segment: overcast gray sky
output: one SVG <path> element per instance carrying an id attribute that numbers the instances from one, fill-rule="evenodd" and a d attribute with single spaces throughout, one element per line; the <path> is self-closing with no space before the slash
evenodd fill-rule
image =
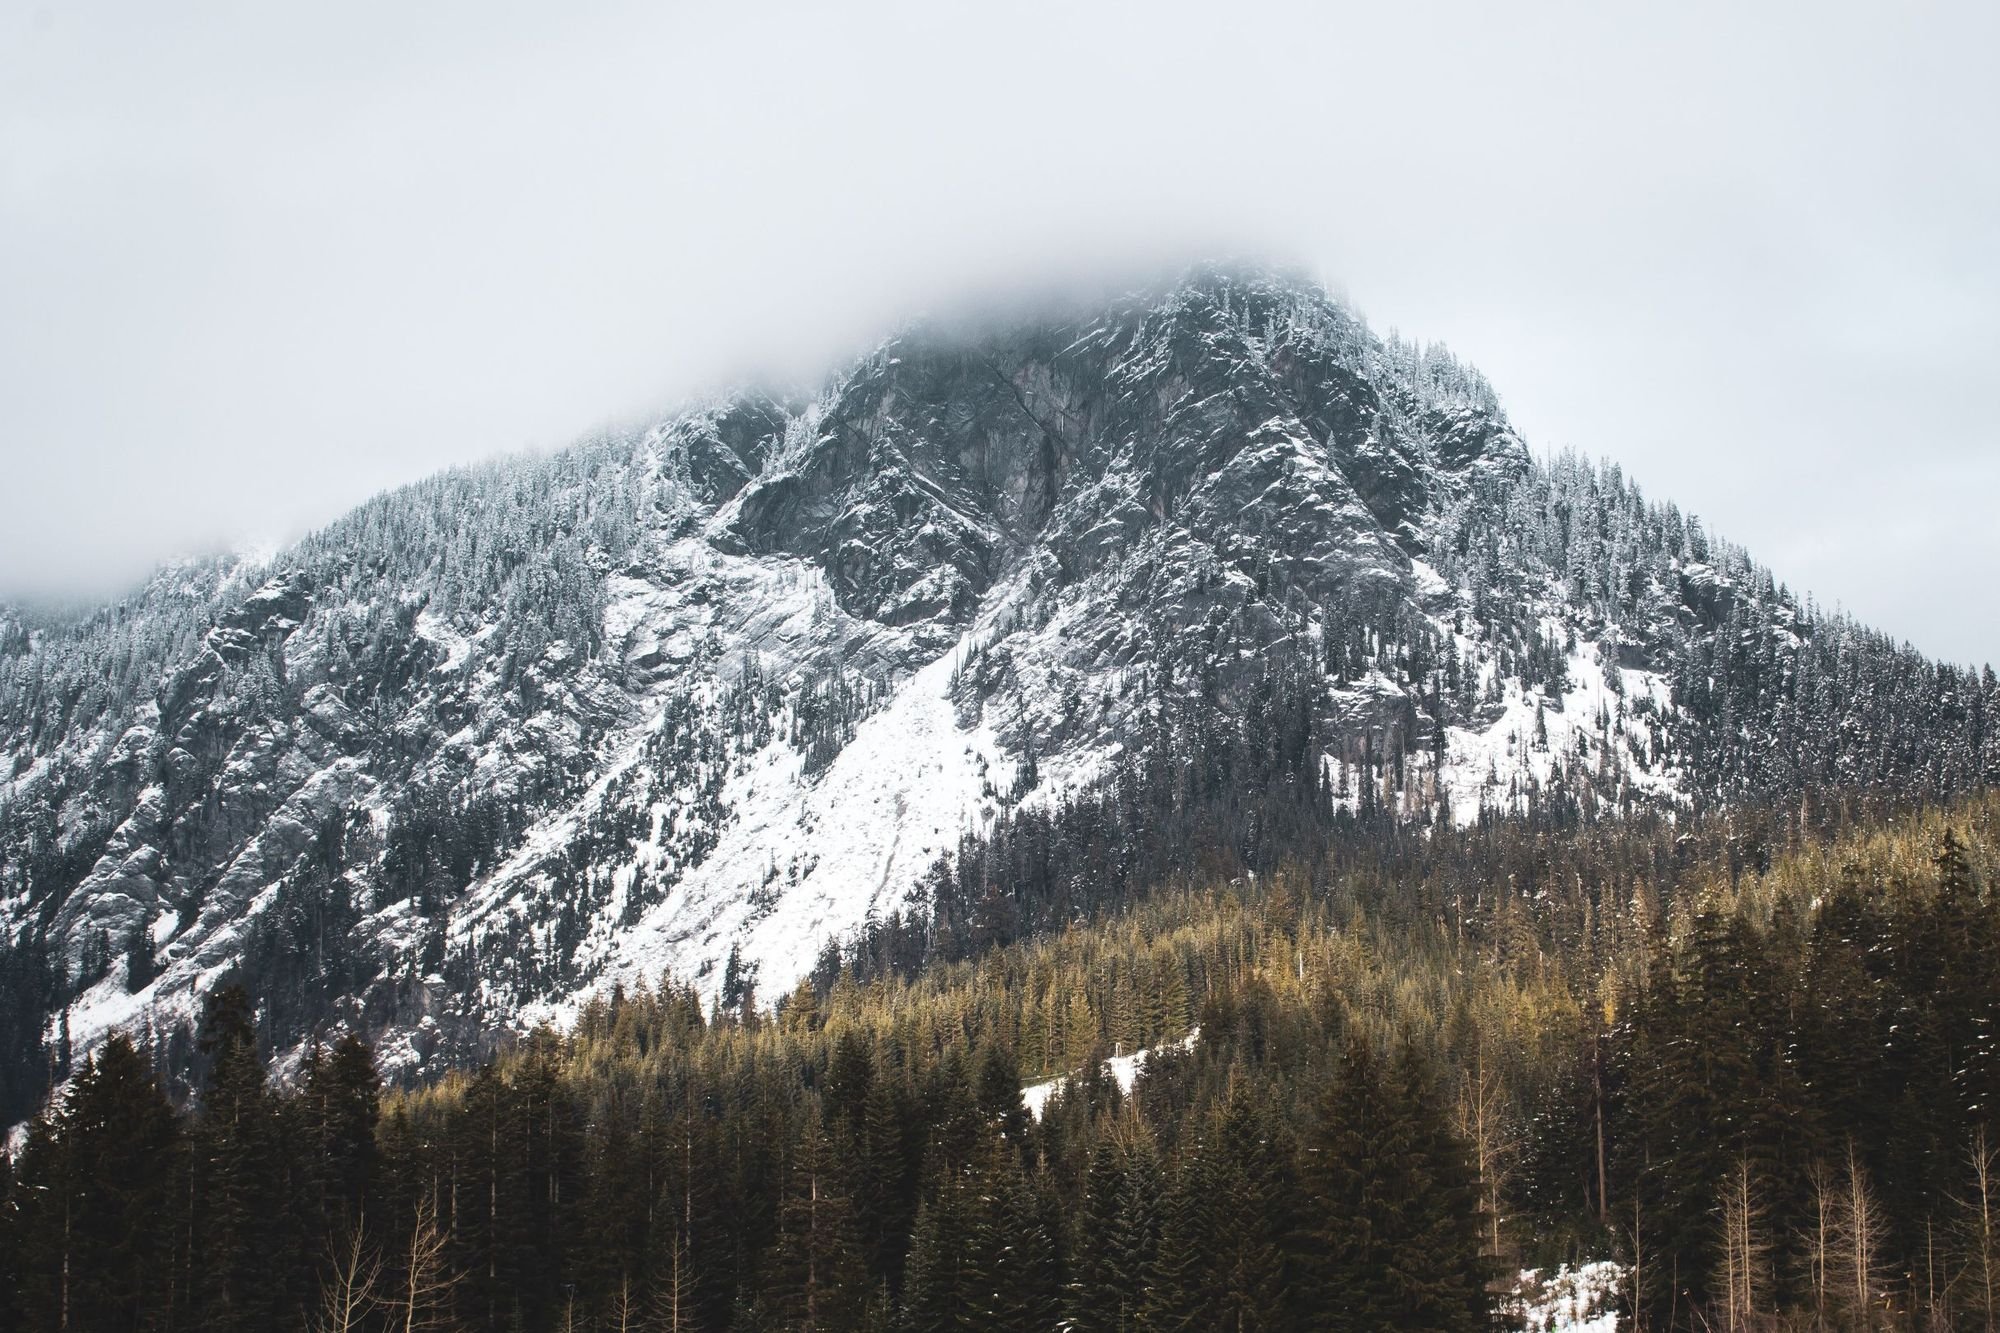
<path id="1" fill-rule="evenodd" d="M 1787 581 L 1946 658 L 2000 661 L 2000 152 L 2000 5 L 985 4 L 912 4 L 100 3 L 0 0 L 0 595 L 111 592 L 177 551 L 293 537 L 376 491 L 454 462 L 562 443 L 763 362 L 796 371 L 836 359 L 902 316 L 975 288 L 1116 260 L 1210 249 L 1274 252 L 1322 274 L 1382 328 L 1445 341 L 1485 370 L 1531 443 L 1604 455 L 1754 551 Z"/>

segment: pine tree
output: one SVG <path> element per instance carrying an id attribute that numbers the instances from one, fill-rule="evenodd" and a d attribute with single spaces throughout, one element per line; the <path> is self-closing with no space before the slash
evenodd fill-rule
<path id="1" fill-rule="evenodd" d="M 1125 1262 L 1128 1191 L 1124 1148 L 1109 1137 L 1099 1142 L 1092 1156 L 1085 1181 L 1082 1208 L 1077 1222 L 1072 1280 L 1069 1286 L 1069 1323 L 1079 1333 L 1126 1333 L 1135 1326 L 1143 1284 L 1130 1282 Z"/>
<path id="2" fill-rule="evenodd" d="M 281 1120 L 259 1056 L 248 995 L 233 985 L 210 995 L 200 1044 L 211 1065 L 194 1131 L 197 1188 L 193 1252 L 197 1257 L 198 1301 L 202 1326 L 225 1332 L 258 1333 L 273 1326 L 287 1298 L 287 1278 L 302 1268 L 291 1248 L 293 1212 L 285 1206 L 286 1155 L 281 1139 Z"/>
<path id="3" fill-rule="evenodd" d="M 703 1187 L 704 1176 L 696 1170 L 698 1132 L 689 1106 L 669 1122 L 661 1144 L 659 1193 L 653 1208 L 649 1240 L 648 1268 L 654 1290 L 649 1310 L 656 1326 L 668 1333 L 684 1333 L 700 1326 L 702 1282 L 696 1261 L 695 1248 L 698 1227 L 706 1233 L 707 1201 Z"/>
<path id="4" fill-rule="evenodd" d="M 799 1134 L 788 1173 L 785 1199 L 779 1211 L 779 1238 L 762 1284 L 759 1304 L 763 1314 L 785 1329 L 809 1333 L 858 1328 L 868 1289 L 851 1206 L 841 1186 L 832 1143 L 816 1119 Z"/>
<path id="5" fill-rule="evenodd" d="M 1240 1087 L 1221 1113 L 1211 1149 L 1216 1158 L 1213 1242 L 1218 1246 L 1212 1264 L 1220 1326 L 1241 1333 L 1276 1333 L 1296 1326 L 1287 1254 L 1294 1248 L 1300 1206 L 1294 1189 L 1294 1151 L 1276 1121 Z"/>
<path id="6" fill-rule="evenodd" d="M 1318 1118 L 1307 1137 L 1302 1167 L 1310 1202 L 1302 1252 L 1302 1274 L 1314 1308 L 1312 1327 L 1343 1332 L 1392 1326 L 1440 1330 L 1475 1330 L 1487 1321 L 1479 1247 L 1477 1188 L 1462 1145 L 1456 1143 L 1418 1059 L 1407 1051 L 1385 1070 L 1364 1035 L 1351 1038 L 1342 1067 L 1322 1097 Z"/>
<path id="7" fill-rule="evenodd" d="M 1028 1117 L 1021 1098 L 1022 1083 L 1019 1068 L 1010 1049 L 998 1041 L 989 1041 L 979 1055 L 976 1093 L 981 1113 L 997 1126 L 1009 1142 L 1018 1144 L 1024 1136 Z"/>
<path id="8" fill-rule="evenodd" d="M 941 1178 L 918 1212 L 904 1284 L 901 1327 L 911 1333 L 927 1333 L 931 1330 L 976 1329 L 984 1295 L 976 1286 L 976 1274 L 968 1260 L 976 1222 L 968 1179 L 956 1172 Z"/>
<path id="9" fill-rule="evenodd" d="M 498 1066 L 491 1062 L 477 1069 L 466 1087 L 452 1127 L 451 1176 L 446 1209 L 440 1210 L 427 1199 L 419 1201 L 419 1207 L 431 1206 L 430 1223 L 442 1225 L 451 1240 L 451 1261 L 461 1280 L 456 1300 L 471 1321 L 480 1328 L 497 1328 L 511 1300 L 511 1257 L 506 1242 L 510 1226 L 506 1188 L 510 1182 L 514 1149 L 509 1097 Z"/>
<path id="10" fill-rule="evenodd" d="M 1219 1246 L 1216 1207 L 1217 1184 L 1214 1154 L 1199 1142 L 1182 1157 L 1181 1165 L 1164 1197 L 1158 1247 L 1146 1284 L 1141 1327 L 1163 1333 L 1188 1333 L 1220 1327 L 1215 1258 Z"/>
<path id="11" fill-rule="evenodd" d="M 872 1281 L 899 1295 L 902 1289 L 904 1265 L 917 1212 L 919 1151 L 914 1151 L 911 1100 L 902 1071 L 878 1053 L 864 1100 L 854 1191 L 865 1258 Z"/>
<path id="12" fill-rule="evenodd" d="M 1155 1269 L 1161 1245 L 1164 1184 L 1159 1153 L 1152 1138 L 1141 1129 L 1126 1146 L 1116 1245 L 1113 1249 L 1113 1277 L 1124 1289 L 1123 1306 L 1129 1328 L 1137 1328 L 1143 1312 L 1145 1286 Z"/>
<path id="13" fill-rule="evenodd" d="M 33 1124 L 16 1167 L 10 1225 L 14 1265 L 11 1270 L 23 1329 L 165 1329 L 188 1316 L 175 1308 L 170 1279 L 175 1238 L 169 1222 L 180 1215 L 177 1197 L 185 1146 L 181 1128 L 153 1072 L 122 1034 L 87 1059 L 56 1108 Z"/>
<path id="14" fill-rule="evenodd" d="M 615 1302 L 629 1314 L 634 1307 L 633 1286 L 645 1272 L 647 1216 L 654 1202 L 657 1185 L 651 1176 L 622 1098 L 615 1095 L 604 1108 L 599 1127 L 587 1146 L 582 1196 L 573 1224 L 578 1240 L 569 1276 L 593 1296 L 592 1306 L 607 1314 Z"/>
<path id="15" fill-rule="evenodd" d="M 1303 1146 L 1302 1171 L 1309 1198 L 1301 1268 L 1316 1329 L 1339 1333 L 1388 1326 L 1402 1310 L 1400 1283 L 1392 1266 L 1404 1257 L 1397 1252 L 1402 1211 L 1416 1185 L 1413 1146 L 1385 1089 L 1372 1043 L 1358 1035 L 1351 1039 L 1338 1074 L 1327 1086 Z"/>
<path id="16" fill-rule="evenodd" d="M 979 1314 L 978 1326 L 994 1333 L 1035 1333 L 1056 1327 L 1060 1317 L 1062 1280 L 1053 1240 L 1044 1224 L 1037 1195 L 1012 1152 L 998 1146 L 978 1174 L 983 1186 L 972 1230 L 968 1266 L 974 1276 L 974 1292 Z"/>
<path id="17" fill-rule="evenodd" d="M 572 1262 L 567 1242 L 578 1235 L 576 1212 L 582 1198 L 582 1135 L 578 1110 L 560 1068 L 557 1036 L 544 1028 L 530 1035 L 506 1091 L 503 1131 L 500 1192 L 503 1203 L 498 1243 L 521 1319 L 534 1325 L 547 1320 L 563 1300 L 564 1274 Z"/>
<path id="18" fill-rule="evenodd" d="M 849 1028 L 841 1032 L 835 1042 L 821 1099 L 829 1123 L 842 1122 L 852 1134 L 860 1135 L 874 1076 L 873 1053 L 864 1034 L 857 1029 Z"/>
<path id="19" fill-rule="evenodd" d="M 1416 1201 L 1413 1252 L 1429 1258 L 1412 1266 L 1412 1309 L 1439 1329 L 1482 1329 L 1492 1318 L 1486 1290 L 1488 1271 L 1482 1242 L 1480 1188 L 1470 1146 L 1454 1129 L 1426 1057 L 1411 1042 L 1399 1045 L 1390 1073 L 1402 1113 L 1413 1125 L 1420 1185 Z"/>
<path id="20" fill-rule="evenodd" d="M 373 1187 L 377 1164 L 376 1130 L 379 1113 L 380 1079 L 368 1046 L 350 1033 L 337 1042 L 329 1054 L 315 1045 L 308 1049 L 302 1073 L 300 1093 L 291 1109 L 324 1239 L 344 1232 L 360 1216 Z"/>

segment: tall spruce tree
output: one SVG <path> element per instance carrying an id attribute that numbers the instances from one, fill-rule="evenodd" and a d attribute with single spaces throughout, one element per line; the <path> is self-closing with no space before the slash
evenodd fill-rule
<path id="1" fill-rule="evenodd" d="M 861 1240 L 871 1279 L 895 1295 L 902 1291 L 905 1264 L 917 1211 L 922 1137 L 905 1068 L 889 1061 L 886 1051 L 877 1051 L 862 1107 L 859 1145 L 855 1160 L 857 1178 L 854 1188 Z"/>
<path id="2" fill-rule="evenodd" d="M 1215 1272 L 1218 1239 L 1216 1158 L 1202 1135 L 1182 1157 L 1181 1164 L 1164 1196 L 1159 1241 L 1146 1286 L 1141 1328 L 1169 1333 L 1219 1328 L 1220 1309 Z"/>
<path id="3" fill-rule="evenodd" d="M 1068 1287 L 1069 1325 L 1079 1333 L 1124 1333 L 1135 1328 L 1144 1285 L 1130 1281 L 1125 1268 L 1128 1170 L 1122 1145 L 1108 1137 L 1099 1142 L 1091 1158 L 1084 1185 L 1082 1207 L 1077 1220 L 1072 1277 Z"/>
<path id="4" fill-rule="evenodd" d="M 283 1126 L 258 1050 L 250 999 L 240 986 L 228 986 L 209 996 L 199 1045 L 210 1066 L 192 1136 L 196 1153 L 193 1257 L 200 1325 L 224 1333 L 257 1333 L 274 1327 L 297 1307 L 301 1293 L 288 1289 L 299 1273 L 295 1212 L 285 1191 L 292 1162 L 282 1138 Z"/>
<path id="5" fill-rule="evenodd" d="M 799 1131 L 788 1169 L 777 1242 L 760 1284 L 759 1312 L 774 1327 L 805 1333 L 833 1333 L 858 1328 L 870 1288 L 855 1231 L 855 1220 L 831 1139 L 815 1117 Z"/>
<path id="6" fill-rule="evenodd" d="M 1301 1256 L 1302 1287 L 1310 1293 L 1309 1327 L 1343 1333 L 1390 1327 L 1457 1332 L 1479 1328 L 1487 1321 L 1480 1265 L 1476 1183 L 1466 1156 L 1413 1057 L 1399 1056 L 1386 1068 L 1365 1035 L 1351 1036 L 1340 1071 L 1322 1096 L 1318 1117 L 1307 1136 L 1302 1166 L 1309 1200 Z"/>
<path id="7" fill-rule="evenodd" d="M 150 1066 L 121 1034 L 87 1059 L 57 1107 L 33 1125 L 14 1173 L 13 1208 L 5 1223 L 19 1329 L 25 1330 L 166 1330 L 187 1323 L 191 1313 L 180 1306 L 172 1276 L 185 1144 L 181 1127 Z"/>
<path id="8" fill-rule="evenodd" d="M 967 1172 L 948 1172 L 938 1180 L 918 1212 L 904 1283 L 900 1328 L 907 1333 L 978 1328 L 984 1293 L 978 1289 L 976 1268 L 970 1257 L 977 1221 L 973 1188 Z"/>
<path id="9" fill-rule="evenodd" d="M 1262 1102 L 1240 1084 L 1220 1113 L 1211 1149 L 1216 1157 L 1213 1278 L 1221 1327 L 1241 1333 L 1278 1333 L 1300 1326 L 1290 1258 L 1301 1211 L 1296 1185 L 1295 1155 L 1290 1135 Z"/>
<path id="10" fill-rule="evenodd" d="M 1034 1333 L 1055 1327 L 1060 1320 L 1062 1278 L 1054 1240 L 1044 1223 L 1042 1206 L 1034 1186 L 1009 1148 L 998 1146 L 978 1171 L 980 1194 L 970 1242 L 969 1260 L 979 1315 L 978 1326 L 996 1333 Z"/>
<path id="11" fill-rule="evenodd" d="M 1470 1148 L 1455 1129 L 1426 1057 L 1410 1042 L 1399 1044 L 1389 1074 L 1401 1112 L 1411 1122 L 1420 1182 L 1408 1214 L 1412 1223 L 1410 1243 L 1415 1253 L 1429 1256 L 1429 1263 L 1411 1266 L 1409 1280 L 1410 1326 L 1443 1329 L 1479 1329 L 1491 1322 L 1491 1303 L 1486 1291 L 1489 1274 L 1482 1252 L 1480 1188 Z"/>

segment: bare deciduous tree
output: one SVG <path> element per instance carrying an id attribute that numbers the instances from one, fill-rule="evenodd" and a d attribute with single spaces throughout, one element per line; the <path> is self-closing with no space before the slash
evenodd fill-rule
<path id="1" fill-rule="evenodd" d="M 664 1271 L 660 1275 L 651 1304 L 654 1324 L 668 1333 L 681 1333 L 689 1327 L 692 1278 L 688 1248 L 683 1229 L 671 1228 Z"/>
<path id="2" fill-rule="evenodd" d="M 1881 1321 L 1885 1306 L 1887 1276 L 1881 1251 L 1886 1237 L 1885 1221 L 1851 1139 L 1848 1145 L 1844 1175 L 1838 1187 L 1833 1223 L 1831 1254 L 1837 1289 L 1851 1328 L 1872 1329 Z"/>
<path id="3" fill-rule="evenodd" d="M 1968 1152 L 1970 1171 L 1968 1192 L 1962 1200 L 1959 1244 L 1961 1269 L 1958 1283 L 1969 1311 L 1977 1315 L 1989 1333 L 2000 1326 L 2000 1197 L 2000 1146 L 1992 1145 L 1984 1125 L 1975 1130 Z"/>
<path id="4" fill-rule="evenodd" d="M 1835 1224 L 1841 1207 L 1840 1186 L 1832 1170 L 1822 1161 L 1815 1160 L 1808 1168 L 1809 1204 L 1811 1211 L 1799 1238 L 1801 1256 L 1805 1265 L 1806 1285 L 1812 1296 L 1814 1328 L 1829 1327 L 1830 1312 L 1834 1304 L 1834 1262 Z"/>
<path id="5" fill-rule="evenodd" d="M 1632 1205 L 1633 1223 L 1630 1231 L 1632 1260 L 1629 1277 L 1633 1326 L 1635 1333 L 1644 1333 L 1645 1266 L 1647 1253 L 1644 1242 L 1640 1199 L 1635 1191 Z"/>
<path id="6" fill-rule="evenodd" d="M 1483 1039 L 1475 1051 L 1473 1065 L 1461 1087 L 1456 1116 L 1461 1136 L 1472 1148 L 1487 1218 L 1486 1254 L 1498 1260 L 1502 1253 L 1500 1226 L 1502 1214 L 1502 1192 L 1512 1171 L 1518 1145 L 1505 1120 L 1506 1097 L 1500 1076 L 1486 1063 Z"/>
<path id="7" fill-rule="evenodd" d="M 383 1272 L 382 1258 L 369 1242 L 364 1225 L 359 1220 L 344 1236 L 334 1241 L 329 1248 L 318 1308 L 311 1313 L 310 1322 L 313 1333 L 353 1333 L 362 1327 L 377 1304 Z"/>
<path id="8" fill-rule="evenodd" d="M 1744 1333 L 1755 1326 L 1758 1306 L 1768 1292 L 1771 1245 L 1766 1232 L 1766 1213 L 1758 1195 L 1748 1158 L 1740 1158 L 1724 1180 L 1720 1209 L 1722 1228 L 1722 1325 L 1731 1333 Z"/>
<path id="9" fill-rule="evenodd" d="M 446 1330 L 455 1326 L 449 1299 L 459 1280 L 446 1263 L 447 1237 L 437 1224 L 436 1203 L 427 1196 L 418 1203 L 403 1264 L 401 1280 L 389 1302 L 393 1327 L 404 1333 L 419 1333 L 424 1330 Z"/>
<path id="10" fill-rule="evenodd" d="M 640 1303 L 635 1295 L 629 1273 L 622 1273 L 617 1291 L 613 1294 L 606 1326 L 613 1333 L 633 1333 L 641 1326 Z"/>

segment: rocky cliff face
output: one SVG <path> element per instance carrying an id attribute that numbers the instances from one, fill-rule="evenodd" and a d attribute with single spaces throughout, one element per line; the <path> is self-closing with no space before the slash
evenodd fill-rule
<path id="1" fill-rule="evenodd" d="M 748 393 L 552 456 L 451 473 L 375 501 L 269 564 L 169 570 L 130 601 L 73 623 L 0 625 L 0 823 L 6 1057 L 17 1072 L 123 1025 L 150 1028 L 173 1057 L 205 991 L 232 974 L 252 981 L 280 1046 L 340 1022 L 367 1031 L 405 1071 L 475 1051 L 500 1026 L 560 1015 L 582 993 L 670 968 L 716 987 L 733 948 L 771 994 L 807 969 L 824 941 L 904 902 L 927 868 L 999 817 L 1109 782 L 1164 699 L 1240 720 L 1277 659 L 1308 673 L 1309 740 L 1331 801 L 1421 820 L 1475 818 L 1559 800 L 1587 814 L 1833 781 L 1962 785 L 1997 767 L 1985 720 L 2000 692 L 1837 621 L 1816 619 L 1744 557 L 1602 468 L 1531 461 L 1482 378 L 1438 350 L 1384 342 L 1317 290 L 1273 275 L 1201 271 L 1172 288 L 998 328 L 908 330 L 799 401 Z"/>

